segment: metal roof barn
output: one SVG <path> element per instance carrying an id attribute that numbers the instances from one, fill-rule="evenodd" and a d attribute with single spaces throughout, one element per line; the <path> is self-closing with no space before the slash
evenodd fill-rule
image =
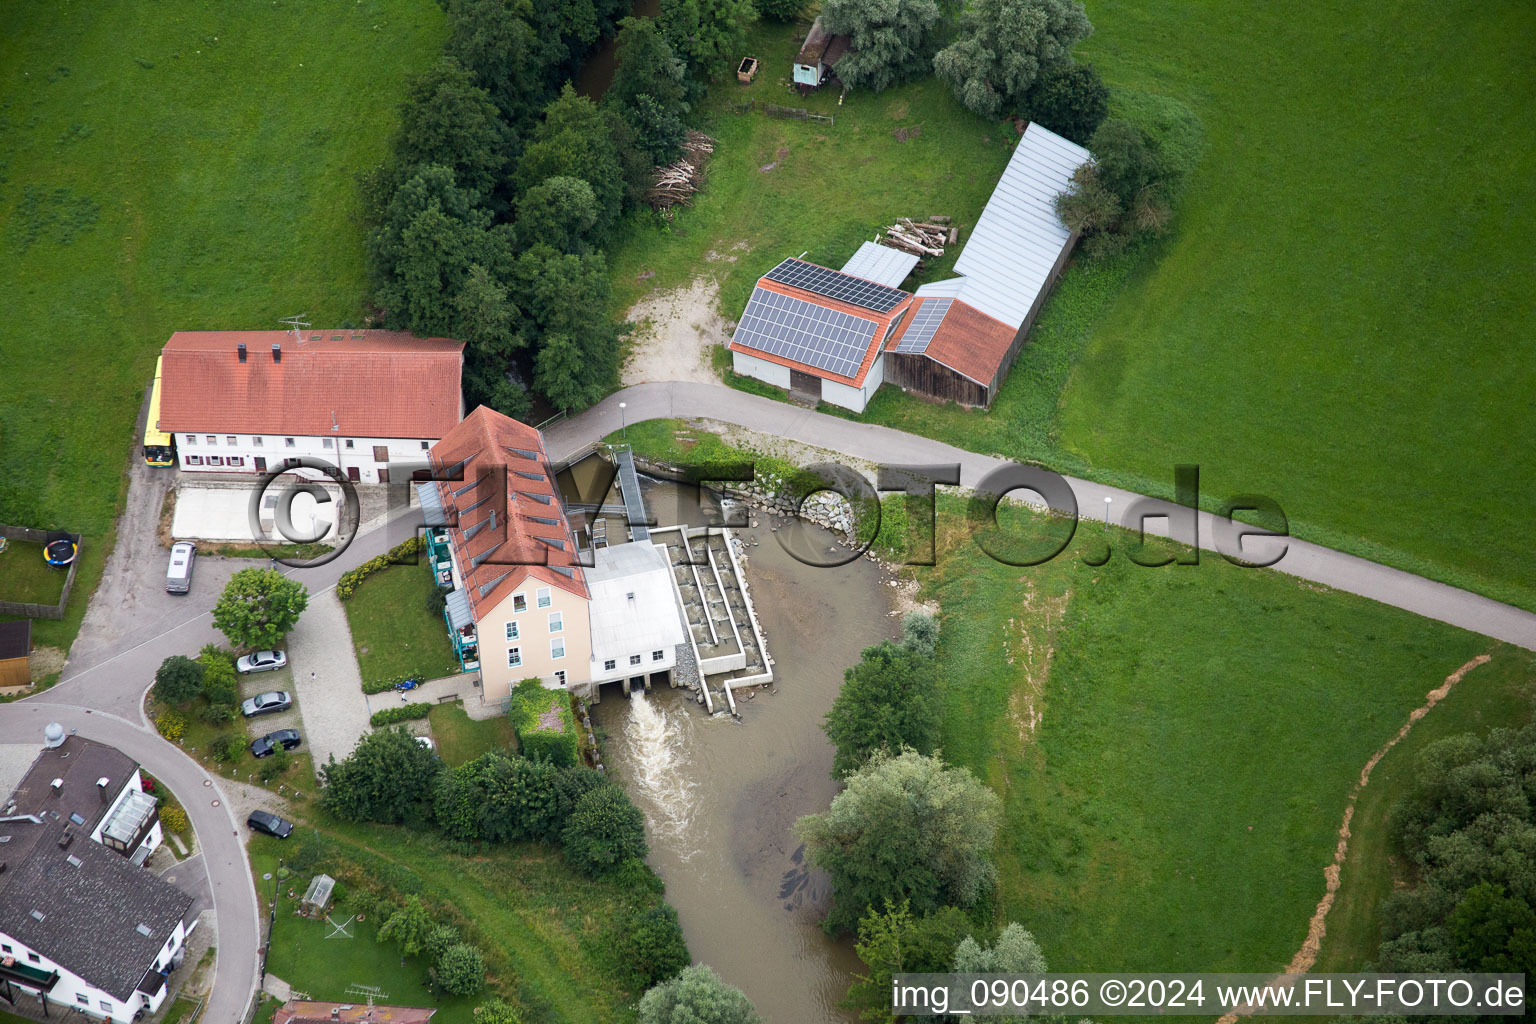
<path id="1" fill-rule="evenodd" d="M 1017 145 L 1011 159 L 954 267 L 961 277 L 920 287 L 916 295 L 957 297 L 986 314 L 1016 328 L 1024 325 L 1042 292 L 1048 288 L 1063 253 L 1074 243 L 1072 234 L 1055 213 L 1054 198 L 1067 189 L 1075 169 L 1090 159 L 1089 151 L 1031 122 Z"/>
<path id="2" fill-rule="evenodd" d="M 864 242 L 840 271 L 845 274 L 863 278 L 893 288 L 898 288 L 919 262 L 919 256 L 871 242 Z"/>

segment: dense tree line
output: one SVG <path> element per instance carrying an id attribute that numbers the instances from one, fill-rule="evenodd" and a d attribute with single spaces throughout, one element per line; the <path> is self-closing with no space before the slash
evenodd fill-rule
<path id="1" fill-rule="evenodd" d="M 1391 821 L 1394 843 L 1418 884 L 1392 892 L 1383 905 L 1384 936 L 1374 969 L 1385 971 L 1536 972 L 1536 725 L 1517 730 L 1495 729 L 1485 737 L 1470 734 L 1446 738 L 1424 749 L 1416 768 L 1413 788 L 1394 810 Z"/>
<path id="2" fill-rule="evenodd" d="M 625 0 L 563 0 L 535 5 L 525 0 L 445 0 L 448 34 L 442 57 L 410 85 L 388 160 L 361 178 L 371 225 L 368 244 L 375 302 L 387 326 L 429 335 L 456 337 L 466 343 L 465 393 L 469 406 L 485 404 L 514 417 L 528 416 L 534 391 L 550 406 L 563 411 L 589 405 L 617 381 L 621 328 L 610 318 L 608 273 L 603 251 L 625 213 L 639 205 L 654 167 L 677 159 L 701 78 L 714 74 L 739 44 L 752 11 L 749 0 L 666 0 L 660 19 L 624 18 Z M 616 32 L 619 67 L 601 104 L 576 94 L 569 83 L 585 58 Z"/>

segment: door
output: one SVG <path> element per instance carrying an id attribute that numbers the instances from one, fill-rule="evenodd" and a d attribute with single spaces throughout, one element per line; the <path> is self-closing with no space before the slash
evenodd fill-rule
<path id="1" fill-rule="evenodd" d="M 358 468 L 354 466 L 352 467 L 347 467 L 347 475 L 350 482 L 360 482 L 360 472 Z"/>
<path id="2" fill-rule="evenodd" d="M 259 457 L 254 457 L 254 467 L 256 472 L 263 473 L 267 471 L 267 463 L 265 457 L 257 456 Z"/>
<path id="3" fill-rule="evenodd" d="M 389 483 L 389 472 L 387 468 L 380 467 L 377 471 L 379 483 Z"/>
<path id="4" fill-rule="evenodd" d="M 791 391 L 806 394 L 819 399 L 821 395 L 821 379 L 814 374 L 790 368 L 790 383 Z"/>

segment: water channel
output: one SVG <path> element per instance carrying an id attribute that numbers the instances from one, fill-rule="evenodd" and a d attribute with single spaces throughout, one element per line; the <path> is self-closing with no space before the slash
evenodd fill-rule
<path id="1" fill-rule="evenodd" d="M 612 81 L 616 66 L 616 38 L 610 38 L 603 41 L 599 48 L 585 62 L 574 84 L 577 93 L 596 101 L 600 99 Z M 635 0 L 629 13 L 635 17 L 654 17 L 660 13 L 660 0 Z"/>
<path id="2" fill-rule="evenodd" d="M 808 868 L 791 827 L 798 817 L 825 809 L 837 788 L 830 776 L 832 750 L 820 727 L 848 668 L 864 648 L 898 632 L 879 568 L 864 559 L 836 569 L 809 568 L 789 556 L 774 539 L 771 517 L 753 513 L 759 527 L 739 530 L 747 556 L 744 569 L 775 668 L 775 693 L 762 689 L 751 700 L 738 693 L 741 721 L 706 715 L 687 689 L 664 689 L 628 700 L 609 686 L 594 711 L 609 765 L 647 816 L 652 864 L 667 885 L 667 899 L 676 907 L 691 953 L 746 993 L 769 1024 L 815 1024 L 853 1019 L 837 1008 L 858 965 L 850 941 L 832 942 L 818 927 L 828 894 L 825 876 Z M 669 484 L 646 480 L 647 501 L 658 523 L 702 522 L 697 507 L 679 507 L 678 491 Z"/>

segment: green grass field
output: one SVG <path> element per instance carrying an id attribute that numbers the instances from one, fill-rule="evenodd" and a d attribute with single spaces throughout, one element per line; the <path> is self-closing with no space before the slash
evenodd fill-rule
<path id="1" fill-rule="evenodd" d="M 344 604 L 364 683 L 418 673 L 422 679 L 438 678 L 458 671 L 458 665 L 443 618 L 428 608 L 428 601 L 437 591 L 432 575 L 420 565 L 397 565 L 372 574 Z"/>
<path id="2" fill-rule="evenodd" d="M 442 33 L 442 10 L 430 0 L 368 0 L 326 4 L 150 5 L 114 0 L 82 6 L 19 0 L 0 7 L 0 286 L 7 301 L 7 340 L 0 348 L 0 522 L 79 531 L 85 535 L 81 567 L 65 621 L 37 623 L 36 642 L 68 648 L 103 565 L 124 486 L 126 460 L 137 455 L 135 421 L 159 346 L 177 329 L 270 329 L 279 318 L 303 312 L 316 326 L 361 320 L 367 286 L 359 199 L 353 176 L 384 156 L 405 78 L 435 58 Z"/>
<path id="3" fill-rule="evenodd" d="M 1114 88 L 1114 111 L 1166 124 L 1186 107 L 1203 122 L 1202 155 L 1168 239 L 1103 264 L 1077 262 L 1065 277 L 990 414 L 938 406 L 884 389 L 864 417 L 981 451 L 1043 461 L 1071 472 L 1166 496 L 1175 462 L 1199 463 L 1207 502 L 1255 490 L 1279 500 L 1298 535 L 1536 610 L 1536 551 L 1520 541 L 1530 530 L 1533 484 L 1517 468 L 1536 439 L 1536 422 L 1522 412 L 1536 380 L 1521 343 L 1536 307 L 1528 258 L 1536 238 L 1536 147 L 1522 125 L 1536 77 L 1520 43 L 1536 32 L 1536 9 L 1507 0 L 1470 11 L 1398 0 L 1346 13 L 1319 2 L 1281 8 L 1190 0 L 1158 5 L 1088 0 L 1095 34 L 1078 48 Z M 721 278 L 721 312 L 734 319 L 756 274 L 788 254 L 838 266 L 858 240 L 898 215 L 947 212 L 973 222 L 1006 158 L 998 128 L 965 114 L 934 81 L 836 102 L 835 91 L 798 99 L 779 84 L 793 47 L 789 29 L 757 28 L 752 43 L 766 70 L 750 90 L 729 81 L 715 87 L 708 105 L 719 142 L 705 194 L 668 229 L 641 229 L 612 254 L 617 300 L 626 304 L 651 286 L 672 287 L 698 270 Z M 749 94 L 837 115 L 835 126 L 720 113 Z M 898 144 L 891 130 L 920 124 L 920 139 Z M 920 279 L 943 275 L 949 255 Z"/>
<path id="4" fill-rule="evenodd" d="M 515 736 L 510 717 L 505 715 L 483 720 L 471 719 L 459 704 L 435 705 L 428 715 L 432 735 L 440 756 L 447 765 L 455 767 L 492 751 L 505 752 L 509 746 L 515 746 Z"/>
<path id="5" fill-rule="evenodd" d="M 56 569 L 47 564 L 43 556 L 43 545 L 24 541 L 10 540 L 0 555 L 0 600 L 51 605 L 56 604 L 61 596 L 67 576 L 67 569 Z"/>

